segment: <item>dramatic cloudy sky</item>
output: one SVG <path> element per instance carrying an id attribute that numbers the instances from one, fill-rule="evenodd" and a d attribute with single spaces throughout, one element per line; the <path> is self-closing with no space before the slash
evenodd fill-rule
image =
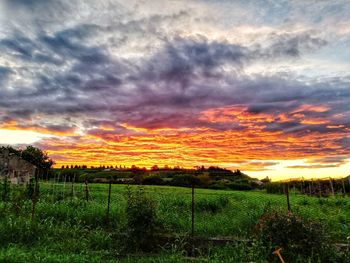
<path id="1" fill-rule="evenodd" d="M 233 169 L 238 168 L 253 176 L 262 177 L 268 175 L 275 179 L 286 177 L 313 177 L 344 176 L 350 173 L 350 2 L 346 0 L 322 1 L 316 0 L 304 1 L 244 0 L 238 1 L 218 0 L 126 1 L 98 0 L 0 0 L 0 144 L 22 145 L 33 144 L 47 150 L 59 166 L 63 164 L 114 165 L 136 165 L 149 167 L 153 164 L 190 167 L 197 165 L 217 165 Z"/>

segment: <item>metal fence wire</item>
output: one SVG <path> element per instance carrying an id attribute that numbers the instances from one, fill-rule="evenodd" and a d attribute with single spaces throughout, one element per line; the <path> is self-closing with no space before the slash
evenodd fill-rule
<path id="1" fill-rule="evenodd" d="M 326 225 L 330 235 L 339 242 L 346 240 L 350 235 L 350 213 L 349 182 L 333 180 L 313 180 L 272 184 L 261 190 L 242 191 L 228 190 L 216 190 L 178 187 L 141 185 L 100 184 L 70 181 L 58 177 L 50 180 L 35 181 L 25 185 L 13 185 L 3 180 L 0 187 L 1 197 L 0 207 L 17 205 L 22 212 L 34 219 L 40 220 L 69 221 L 89 227 L 107 227 L 111 229 L 120 229 L 125 223 L 125 208 L 127 204 L 127 191 L 141 191 L 155 201 L 158 218 L 166 232 L 193 236 L 244 238 L 248 235 L 266 209 L 273 209 L 296 213 L 309 219 L 322 222 Z M 19 204 L 19 194 L 24 202 Z"/>

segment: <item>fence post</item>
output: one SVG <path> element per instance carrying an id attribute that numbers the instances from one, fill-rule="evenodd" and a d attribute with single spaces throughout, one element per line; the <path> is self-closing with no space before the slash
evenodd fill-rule
<path id="1" fill-rule="evenodd" d="M 295 181 L 293 184 L 293 190 L 294 196 L 297 192 L 296 191 Z"/>
<path id="2" fill-rule="evenodd" d="M 307 192 L 304 190 L 305 185 L 304 178 L 302 178 L 301 189 L 302 189 L 301 193 L 304 194 Z"/>
<path id="3" fill-rule="evenodd" d="M 289 197 L 289 185 L 287 182 L 284 186 L 285 188 L 285 192 L 287 200 L 287 203 L 288 211 L 291 212 L 291 209 Z"/>
<path id="4" fill-rule="evenodd" d="M 192 207 L 191 205 L 192 209 L 192 214 L 191 223 L 192 221 L 191 230 L 191 235 L 193 239 L 194 235 L 194 228 L 195 212 L 195 199 L 194 184 L 192 184 Z"/>
<path id="5" fill-rule="evenodd" d="M 65 189 L 67 176 L 66 173 L 64 177 L 63 188 L 63 199 L 65 199 L 66 190 Z"/>
<path id="6" fill-rule="evenodd" d="M 33 221 L 35 217 L 35 213 L 36 205 L 38 198 L 39 186 L 39 182 L 38 177 L 39 177 L 38 173 L 39 173 L 37 169 L 35 172 L 35 183 L 34 192 L 32 196 L 32 209 L 31 220 Z"/>
<path id="7" fill-rule="evenodd" d="M 312 195 L 311 182 L 310 180 L 309 182 L 309 195 L 311 196 Z"/>
<path id="8" fill-rule="evenodd" d="M 85 177 L 85 195 L 86 201 L 89 201 L 89 195 L 88 184 L 87 177 Z"/>
<path id="9" fill-rule="evenodd" d="M 194 233 L 195 229 L 194 228 L 195 212 L 195 196 L 194 183 L 192 183 L 192 194 L 191 211 L 191 233 L 192 249 L 192 255 L 194 255 L 195 246 L 194 241 Z"/>
<path id="10" fill-rule="evenodd" d="M 343 193 L 343 197 L 347 196 L 346 195 L 346 190 L 344 180 L 344 178 L 341 179 L 342 183 Z"/>
<path id="11" fill-rule="evenodd" d="M 75 174 L 74 172 L 74 177 L 72 178 L 71 176 L 71 196 L 73 199 L 74 195 L 74 186 L 75 178 Z"/>
<path id="12" fill-rule="evenodd" d="M 334 193 L 333 183 L 331 178 L 329 178 L 330 185 L 333 197 L 335 197 L 335 191 Z"/>
<path id="13" fill-rule="evenodd" d="M 111 189 L 112 183 L 110 178 L 109 182 L 108 197 L 107 212 L 106 219 L 107 223 L 107 227 L 111 226 L 110 225 L 110 215 L 109 217 L 110 212 L 110 208 L 111 194 Z"/>
<path id="14" fill-rule="evenodd" d="M 319 179 L 318 182 L 318 186 L 319 194 L 319 198 L 323 197 L 322 196 L 322 189 L 321 184 Z"/>

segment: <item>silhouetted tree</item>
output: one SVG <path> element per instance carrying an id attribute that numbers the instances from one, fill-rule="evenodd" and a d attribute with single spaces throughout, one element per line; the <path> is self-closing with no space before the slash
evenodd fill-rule
<path id="1" fill-rule="evenodd" d="M 49 170 L 55 162 L 53 160 L 49 158 L 48 154 L 40 149 L 32 146 L 27 146 L 27 148 L 21 152 L 21 157 L 34 165 L 39 169 L 42 170 Z"/>

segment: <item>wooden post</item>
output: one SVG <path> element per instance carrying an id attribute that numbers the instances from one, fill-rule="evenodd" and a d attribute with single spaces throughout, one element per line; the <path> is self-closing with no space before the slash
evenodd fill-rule
<path id="1" fill-rule="evenodd" d="M 347 196 L 346 195 L 346 190 L 344 180 L 344 178 L 341 179 L 342 183 L 343 193 L 343 197 Z"/>
<path id="2" fill-rule="evenodd" d="M 74 186 L 75 178 L 75 174 L 74 172 L 74 176 L 71 180 L 71 196 L 73 199 L 74 195 Z"/>
<path id="3" fill-rule="evenodd" d="M 309 183 L 309 195 L 311 196 L 312 195 L 311 184 L 311 180 Z"/>
<path id="4" fill-rule="evenodd" d="M 35 213 L 36 205 L 38 198 L 39 187 L 39 183 L 38 176 L 39 178 L 38 172 L 36 169 L 35 174 L 35 185 L 34 192 L 32 196 L 32 209 L 31 220 L 33 221 L 35 217 Z"/>
<path id="5" fill-rule="evenodd" d="M 333 197 L 335 197 L 335 191 L 334 193 L 333 183 L 331 178 L 329 178 L 330 185 Z"/>
<path id="6" fill-rule="evenodd" d="M 65 191 L 66 193 L 65 188 L 66 183 L 67 175 L 64 176 L 63 189 L 63 200 L 65 197 Z"/>
<path id="7" fill-rule="evenodd" d="M 195 194 L 194 185 L 192 182 L 192 194 L 191 217 L 191 234 L 192 250 L 192 256 L 193 256 L 195 252 L 194 236 L 195 228 L 194 230 L 195 211 Z"/>
<path id="8" fill-rule="evenodd" d="M 319 194 L 319 198 L 323 197 L 322 196 L 322 189 L 321 184 L 319 179 L 318 182 L 318 186 Z"/>
<path id="9" fill-rule="evenodd" d="M 89 201 L 89 195 L 88 184 L 87 177 L 85 177 L 85 195 L 86 201 Z"/>
<path id="10" fill-rule="evenodd" d="M 56 177 L 57 181 L 55 185 L 55 194 L 59 193 L 58 194 L 58 196 L 60 191 L 59 186 L 61 172 L 59 172 L 57 178 Z"/>
<path id="11" fill-rule="evenodd" d="M 302 190 L 301 193 L 304 194 L 305 194 L 304 186 L 305 182 L 304 184 L 304 178 L 302 178 L 302 185 L 301 183 L 302 188 L 301 186 Z"/>
<path id="12" fill-rule="evenodd" d="M 195 199 L 194 184 L 192 184 L 192 209 L 191 213 L 192 211 L 191 223 L 192 221 L 191 230 L 191 235 L 193 239 L 194 236 L 194 228 L 195 212 Z"/>
<path id="13" fill-rule="evenodd" d="M 285 187 L 285 191 L 287 202 L 287 207 L 289 212 L 291 212 L 291 209 L 289 197 L 289 184 L 287 183 L 283 186 Z"/>
<path id="14" fill-rule="evenodd" d="M 109 184 L 108 197 L 107 213 L 106 218 L 108 228 L 110 224 L 110 215 L 109 217 L 110 212 L 110 208 L 111 194 L 111 189 L 112 183 L 110 178 Z"/>

